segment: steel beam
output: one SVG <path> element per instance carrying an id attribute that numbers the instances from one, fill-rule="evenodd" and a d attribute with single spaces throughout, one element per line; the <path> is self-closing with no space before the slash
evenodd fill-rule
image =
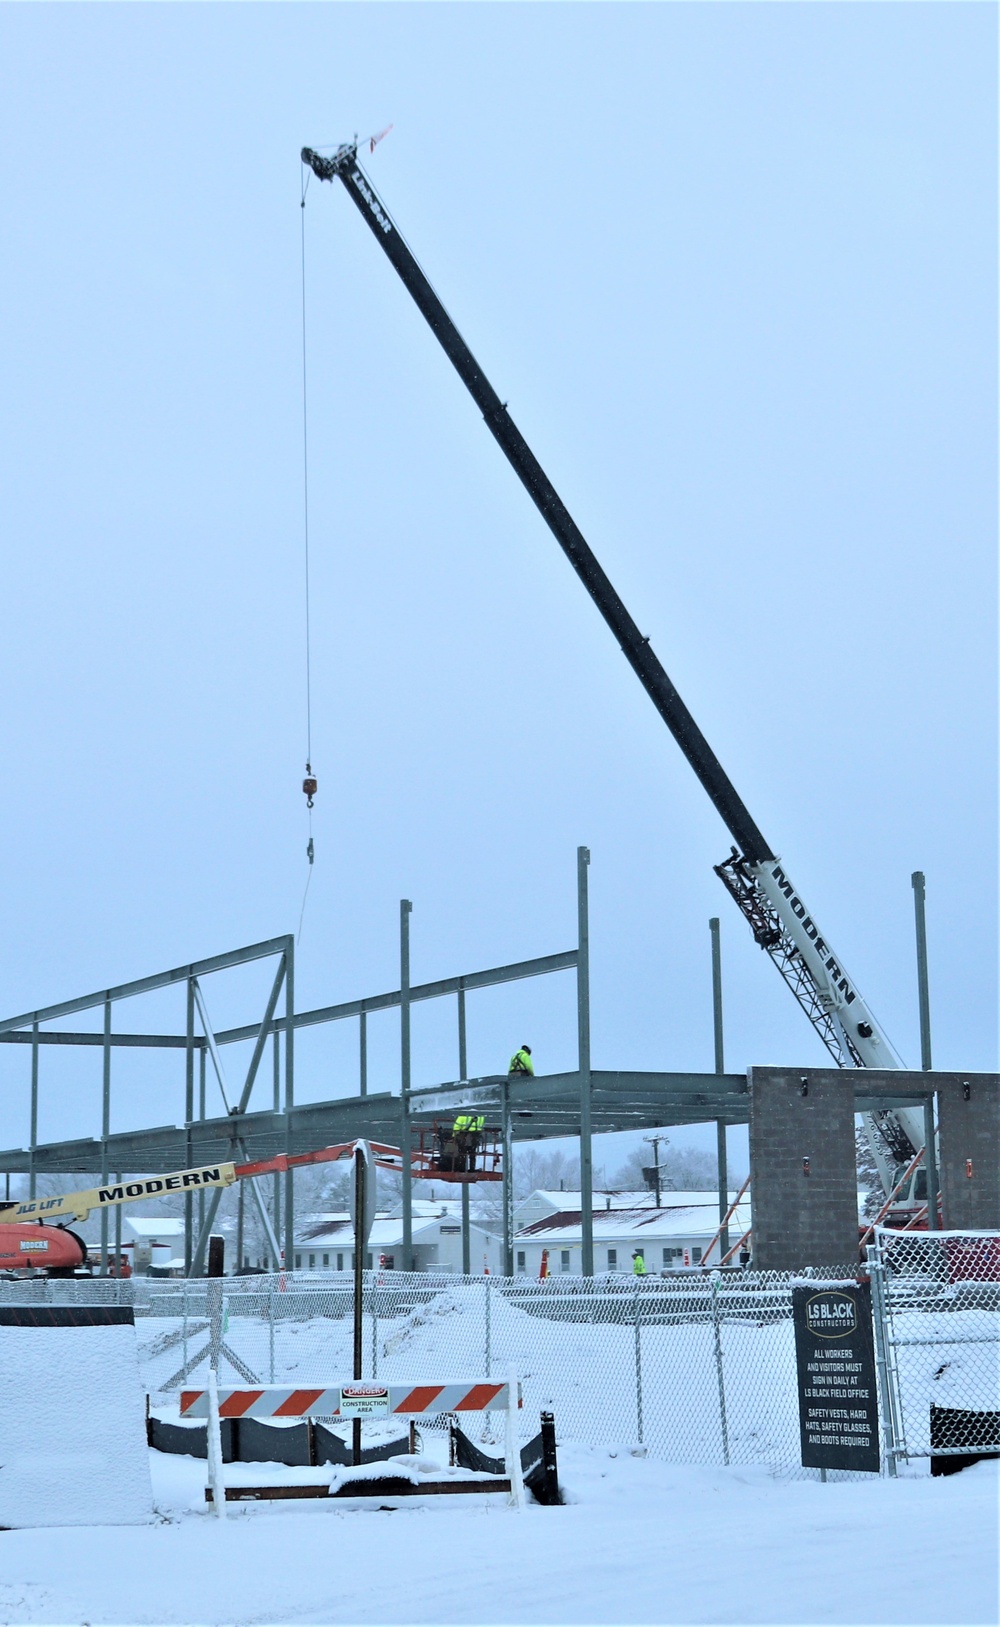
<path id="1" fill-rule="evenodd" d="M 35 1022 L 44 1022 L 102 1005 L 106 1001 L 114 1002 L 182 982 L 192 976 L 196 977 L 270 956 L 287 950 L 290 938 L 286 935 L 134 981 L 7 1019 L 0 1019 L 0 1033 L 23 1028 Z M 256 1031 L 254 1027 L 249 1030 L 250 1036 Z"/>

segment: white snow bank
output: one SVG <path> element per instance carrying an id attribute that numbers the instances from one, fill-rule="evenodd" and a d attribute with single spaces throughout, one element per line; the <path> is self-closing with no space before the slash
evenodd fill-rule
<path id="1" fill-rule="evenodd" d="M 128 1323 L 106 1326 L 56 1327 L 0 1327 L 0 1527 L 136 1524 L 153 1520 L 152 1497 L 146 1441 L 143 1389 L 139 1372 L 134 1327 Z"/>
<path id="2" fill-rule="evenodd" d="M 222 1525 L 204 1507 L 204 1464 L 152 1454 L 156 1502 L 164 1523 L 126 1533 L 106 1528 L 60 1532 L 17 1531 L 0 1535 L 0 1621 L 9 1624 L 212 1624 L 336 1623 L 473 1627 L 477 1624 L 702 1624 L 878 1624 L 882 1627 L 995 1623 L 997 1616 L 997 1469 L 986 1463 L 944 1480 L 924 1476 L 859 1482 L 776 1481 L 763 1469 L 728 1470 L 674 1466 L 600 1448 L 560 1446 L 560 1469 L 572 1501 L 566 1507 L 511 1510 L 504 1499 L 402 1498 L 391 1513 L 336 1500 L 232 1506 Z"/>

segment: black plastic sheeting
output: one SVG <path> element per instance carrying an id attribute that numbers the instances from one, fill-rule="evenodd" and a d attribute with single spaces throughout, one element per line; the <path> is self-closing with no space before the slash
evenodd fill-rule
<path id="1" fill-rule="evenodd" d="M 542 1413 L 542 1429 L 520 1452 L 523 1481 L 538 1502 L 547 1506 L 561 1503 L 558 1481 L 554 1424 L 551 1414 Z M 477 1472 L 500 1476 L 506 1473 L 505 1459 L 489 1456 L 473 1443 L 456 1423 L 451 1424 L 451 1436 L 456 1464 L 460 1467 Z"/>
<path id="2" fill-rule="evenodd" d="M 223 1462 L 272 1462 L 290 1466 L 316 1467 L 325 1464 L 349 1466 L 353 1463 L 351 1446 L 322 1424 L 305 1422 L 288 1426 L 273 1425 L 259 1420 L 243 1418 L 220 1420 Z M 179 1425 L 151 1416 L 148 1422 L 148 1445 L 165 1453 L 205 1459 L 207 1455 L 207 1425 Z M 361 1464 L 381 1461 L 409 1452 L 409 1439 L 405 1437 L 400 1440 L 385 1442 L 362 1448 Z"/>
<path id="3" fill-rule="evenodd" d="M 1000 1440 L 1000 1412 L 938 1407 L 933 1405 L 930 1410 L 931 1476 L 943 1476 L 953 1474 L 978 1462 L 1000 1456 L 1000 1447 L 987 1445 L 980 1449 L 976 1445 L 977 1437 L 988 1442 Z M 944 1454 L 944 1448 L 968 1447 L 966 1452 L 951 1451 Z"/>
<path id="4" fill-rule="evenodd" d="M 134 1321 L 133 1307 L 91 1306 L 57 1307 L 51 1306 L 0 1306 L 0 1327 L 80 1327 L 122 1325 L 132 1325 Z"/>

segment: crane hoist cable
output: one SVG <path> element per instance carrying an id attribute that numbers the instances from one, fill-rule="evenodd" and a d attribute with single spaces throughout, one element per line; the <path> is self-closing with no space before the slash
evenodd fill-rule
<path id="1" fill-rule="evenodd" d="M 306 265 L 306 198 L 311 172 L 305 166 L 300 202 L 301 286 L 301 365 L 302 387 L 303 479 L 304 604 L 306 719 L 306 751 L 305 776 L 301 785 L 306 798 L 309 833 L 306 851 L 308 869 L 296 938 L 300 937 L 314 864 L 314 843 L 312 827 L 312 812 L 318 784 L 312 766 L 311 710 L 311 615 L 310 580 L 309 478 Z"/>

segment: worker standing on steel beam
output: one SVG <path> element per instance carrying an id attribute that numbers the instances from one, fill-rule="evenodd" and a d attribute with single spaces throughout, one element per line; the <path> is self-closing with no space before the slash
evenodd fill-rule
<path id="1" fill-rule="evenodd" d="M 508 1075 L 534 1075 L 534 1068 L 531 1058 L 531 1048 L 525 1043 L 515 1052 L 510 1061 L 508 1071 Z"/>

